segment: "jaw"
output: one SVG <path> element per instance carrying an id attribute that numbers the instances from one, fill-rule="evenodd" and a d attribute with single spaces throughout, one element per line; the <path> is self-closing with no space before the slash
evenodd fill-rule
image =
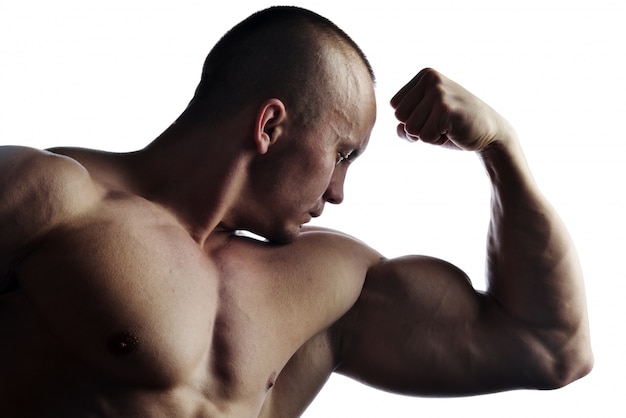
<path id="1" fill-rule="evenodd" d="M 295 241 L 298 237 L 301 231 L 302 225 L 299 225 L 296 227 L 288 229 L 284 229 L 280 232 L 272 235 L 272 236 L 267 238 L 269 242 L 280 245 L 284 245 L 289 244 Z"/>

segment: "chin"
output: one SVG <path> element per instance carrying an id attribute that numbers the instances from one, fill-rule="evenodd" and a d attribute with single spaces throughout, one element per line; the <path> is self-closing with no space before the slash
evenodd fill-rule
<path id="1" fill-rule="evenodd" d="M 293 242 L 298 238 L 299 232 L 299 231 L 295 233 L 287 233 L 270 238 L 269 241 L 270 242 L 274 244 L 283 245 L 289 244 Z"/>
<path id="2" fill-rule="evenodd" d="M 273 244 L 280 245 L 288 244 L 294 242 L 299 237 L 303 225 L 295 222 L 283 222 L 281 223 L 276 223 L 272 225 L 261 225 L 257 227 L 246 229 L 259 241 L 265 241 Z"/>

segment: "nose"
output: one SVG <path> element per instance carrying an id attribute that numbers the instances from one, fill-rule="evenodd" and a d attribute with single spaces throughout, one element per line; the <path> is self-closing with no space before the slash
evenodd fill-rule
<path id="1" fill-rule="evenodd" d="M 344 199 L 344 185 L 346 170 L 336 170 L 334 171 L 327 189 L 323 196 L 325 201 L 332 204 L 340 204 Z"/>

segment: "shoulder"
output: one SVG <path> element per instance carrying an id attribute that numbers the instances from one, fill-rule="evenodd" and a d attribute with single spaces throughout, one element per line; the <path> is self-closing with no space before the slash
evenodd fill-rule
<path id="1" fill-rule="evenodd" d="M 367 245 L 353 237 L 338 231 L 314 227 L 304 227 L 296 240 L 288 244 L 280 245 L 242 239 L 237 239 L 235 244 L 228 246 L 228 259 L 237 260 L 237 268 L 241 269 L 241 263 L 245 262 L 247 269 L 257 272 L 263 277 L 271 277 L 271 283 L 280 283 L 284 295 L 291 299 L 300 301 L 303 306 L 310 306 L 309 315 L 318 318 L 325 328 L 329 326 L 352 307 L 361 293 L 365 279 L 371 267 L 379 263 L 381 255 Z"/>
<path id="2" fill-rule="evenodd" d="M 345 251 L 355 251 L 369 258 L 377 260 L 381 257 L 379 253 L 364 242 L 353 236 L 337 230 L 315 226 L 303 226 L 299 238 L 300 241 L 318 244 L 330 245 L 334 250 L 337 245 Z"/>
<path id="3" fill-rule="evenodd" d="M 345 233 L 335 230 L 319 227 L 308 226 L 303 228 L 301 233 L 294 247 L 295 251 L 311 258 L 313 262 L 336 269 L 339 268 L 346 268 L 352 271 L 357 270 L 364 274 L 373 266 L 378 264 L 383 258 L 380 253 L 365 243 L 354 237 Z"/>
<path id="4" fill-rule="evenodd" d="M 273 259 L 272 268 L 278 268 L 284 261 L 290 269 L 296 264 L 304 267 L 313 264 L 321 267 L 332 264 L 336 267 L 346 266 L 350 268 L 359 267 L 366 270 L 371 266 L 377 264 L 383 257 L 375 250 L 363 242 L 352 236 L 336 230 L 313 226 L 303 226 L 299 235 L 294 241 L 287 244 L 275 244 L 259 241 L 255 239 L 248 239 L 247 233 L 242 232 L 243 240 L 236 240 L 251 249 L 249 255 L 257 254 L 262 260 Z"/>
<path id="5" fill-rule="evenodd" d="M 327 306 L 333 314 L 329 317 L 334 322 L 351 308 L 360 296 L 365 282 L 370 270 L 379 264 L 383 258 L 380 253 L 356 238 L 347 234 L 334 230 L 315 227 L 305 227 L 296 241 L 285 248 L 289 252 L 287 258 L 289 262 L 287 268 L 298 271 L 301 277 L 309 278 L 308 282 L 314 285 L 313 293 L 316 299 L 323 298 L 330 301 L 334 301 L 335 309 L 331 309 Z"/>
<path id="6" fill-rule="evenodd" d="M 4 259 L 13 251 L 27 244 L 54 227 L 82 211 L 95 201 L 99 192 L 86 169 L 76 161 L 68 157 L 37 149 L 15 146 L 1 146 L 0 151 L 0 228 L 3 232 L 0 242 L 0 256 Z"/>
<path id="7" fill-rule="evenodd" d="M 74 159 L 47 151 L 32 148 L 17 146 L 0 146 L 0 171 L 2 175 L 0 182 L 2 186 L 1 193 L 6 194 L 7 190 L 25 187 L 29 189 L 35 185 L 42 185 L 69 186 L 90 180 L 89 174 L 85 168 Z M 63 186 L 58 190 L 63 192 Z"/>
<path id="8" fill-rule="evenodd" d="M 54 204 L 79 204 L 86 201 L 85 194 L 95 192 L 96 188 L 87 169 L 74 159 L 47 151 L 24 147 L 10 146 L 2 146 L 0 150 L 0 191 L 2 198 L 3 209 L 17 204 L 30 202 L 24 200 L 31 200 L 30 203 L 44 204 L 45 209 Z"/>

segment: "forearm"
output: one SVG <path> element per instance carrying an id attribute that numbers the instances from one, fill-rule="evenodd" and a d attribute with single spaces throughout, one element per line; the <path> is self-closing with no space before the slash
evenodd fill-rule
<path id="1" fill-rule="evenodd" d="M 575 249 L 560 218 L 539 191 L 531 175 L 513 129 L 496 111 L 461 86 L 434 70 L 428 68 L 421 71 L 392 98 L 391 103 L 399 120 L 398 133 L 406 139 L 479 152 L 492 182 L 492 217 L 489 231 L 487 272 L 488 290 L 486 297 L 472 293 L 450 298 L 444 284 L 442 305 L 458 306 L 458 300 L 479 302 L 479 309 L 458 312 L 452 322 L 462 323 L 468 345 L 454 354 L 467 355 L 470 375 L 483 366 L 483 388 L 504 387 L 556 387 L 566 384 L 588 372 L 592 363 L 582 274 Z M 443 324 L 438 308 L 431 319 Z M 497 372 L 501 364 L 506 364 L 504 373 Z"/>
<path id="2" fill-rule="evenodd" d="M 585 295 L 581 269 L 575 248 L 563 223 L 558 215 L 540 192 L 531 175 L 515 135 L 511 133 L 508 142 L 496 142 L 480 153 L 492 183 L 492 216 L 489 231 L 487 272 L 488 290 L 514 319 L 518 320 L 537 340 L 557 362 L 591 362 L 591 354 L 588 341 L 588 328 Z"/>

